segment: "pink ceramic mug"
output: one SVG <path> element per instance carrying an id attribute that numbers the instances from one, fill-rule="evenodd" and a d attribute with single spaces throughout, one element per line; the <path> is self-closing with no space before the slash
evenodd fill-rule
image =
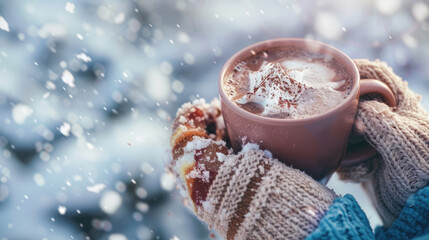
<path id="1" fill-rule="evenodd" d="M 359 97 L 369 93 L 376 93 L 381 95 L 386 103 L 392 106 L 396 105 L 395 97 L 387 85 L 377 80 L 371 79 L 360 80 L 358 69 L 351 59 L 340 51 L 329 45 L 315 41 L 303 39 L 273 39 L 254 44 L 240 51 L 231 57 L 224 65 L 219 78 L 219 88 L 222 110 L 228 135 L 234 150 L 239 151 L 244 141 L 258 143 L 262 149 L 266 149 L 272 152 L 274 157 L 288 165 L 302 170 L 320 182 L 325 183 L 343 160 L 343 164 L 356 163 L 376 153 L 367 143 L 354 146 L 353 153 L 346 153 L 349 137 L 355 118 Z M 314 52 L 330 54 L 339 62 L 343 64 L 352 77 L 353 82 L 350 94 L 341 104 L 321 114 L 301 119 L 285 119 L 271 118 L 253 114 L 240 108 L 227 97 L 223 86 L 230 71 L 235 67 L 237 63 L 255 53 L 265 49 L 284 46 L 294 46 Z"/>

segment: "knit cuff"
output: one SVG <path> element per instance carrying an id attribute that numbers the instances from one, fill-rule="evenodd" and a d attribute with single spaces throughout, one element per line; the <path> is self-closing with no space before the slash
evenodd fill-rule
<path id="1" fill-rule="evenodd" d="M 410 197 L 407 201 L 405 206 L 397 220 L 396 220 L 388 230 L 382 227 L 378 227 L 375 232 L 376 238 L 381 240 L 388 239 L 413 239 L 417 237 L 423 237 L 420 239 L 427 239 L 421 235 L 425 234 L 428 235 L 429 231 L 429 187 L 425 187 Z"/>
<path id="2" fill-rule="evenodd" d="M 320 220 L 328 209 L 335 197 L 333 192 L 317 182 L 301 171 L 290 168 L 279 162 L 270 158 L 262 150 L 249 150 L 227 158 L 221 168 L 209 191 L 207 200 L 198 211 L 198 216 L 218 231 L 220 235 L 228 239 L 303 239 L 317 228 Z"/>
<path id="3" fill-rule="evenodd" d="M 328 240 L 335 239 L 374 239 L 374 236 L 371 230 L 371 228 L 365 214 L 356 201 L 351 195 L 348 194 L 343 197 L 335 199 L 335 200 L 329 210 L 320 222 L 319 227 L 306 238 L 306 240 L 317 240 L 324 239 Z"/>

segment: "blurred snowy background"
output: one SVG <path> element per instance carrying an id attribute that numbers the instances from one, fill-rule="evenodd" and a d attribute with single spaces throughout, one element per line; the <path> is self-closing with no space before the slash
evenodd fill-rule
<path id="1" fill-rule="evenodd" d="M 423 95 L 425 108 L 429 110 L 429 5 L 428 1 L 380 0 L 375 1 L 363 0 L 321 1 L 299 0 L 255 1 L 197 0 L 162 1 L 156 0 L 92 0 L 47 1 L 37 0 L 0 1 L 0 239 L 209 239 L 218 237 L 184 207 L 175 188 L 174 177 L 164 172 L 164 164 L 169 158 L 168 148 L 171 120 L 180 104 L 200 96 L 210 100 L 218 95 L 217 86 L 218 74 L 223 64 L 233 53 L 250 44 L 266 39 L 284 37 L 299 37 L 320 40 L 335 46 L 354 58 L 382 59 L 388 62 L 409 84 L 413 90 Z M 341 183 L 334 176 L 329 185 L 339 193 L 351 192 L 366 210 L 372 226 L 381 222 L 358 185 Z"/>

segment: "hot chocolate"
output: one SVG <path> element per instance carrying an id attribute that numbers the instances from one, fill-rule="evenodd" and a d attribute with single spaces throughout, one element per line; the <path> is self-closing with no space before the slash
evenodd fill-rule
<path id="1" fill-rule="evenodd" d="M 329 54 L 313 52 L 295 47 L 277 47 L 262 50 L 258 52 L 253 52 L 251 56 L 237 63 L 233 69 L 229 72 L 223 85 L 225 91 L 229 99 L 243 109 L 252 113 L 266 117 L 298 119 L 320 114 L 325 112 L 340 104 L 349 94 L 352 87 L 352 76 L 347 72 L 346 67 Z"/>

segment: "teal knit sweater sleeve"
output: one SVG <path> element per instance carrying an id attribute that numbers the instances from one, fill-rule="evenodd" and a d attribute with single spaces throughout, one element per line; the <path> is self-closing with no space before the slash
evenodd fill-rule
<path id="1" fill-rule="evenodd" d="M 365 214 L 356 201 L 353 196 L 348 194 L 343 197 L 335 199 L 325 216 L 321 220 L 317 229 L 306 238 L 309 240 L 330 239 L 374 239 L 374 235 Z"/>
<path id="2" fill-rule="evenodd" d="M 400 215 L 390 228 L 386 229 L 382 227 L 377 228 L 374 235 L 365 214 L 351 194 L 343 197 L 335 199 L 325 216 L 321 220 L 317 229 L 307 237 L 308 240 L 319 239 L 375 239 L 379 240 L 392 239 L 429 239 L 429 186 L 422 189 L 408 199 L 406 204 Z"/>

